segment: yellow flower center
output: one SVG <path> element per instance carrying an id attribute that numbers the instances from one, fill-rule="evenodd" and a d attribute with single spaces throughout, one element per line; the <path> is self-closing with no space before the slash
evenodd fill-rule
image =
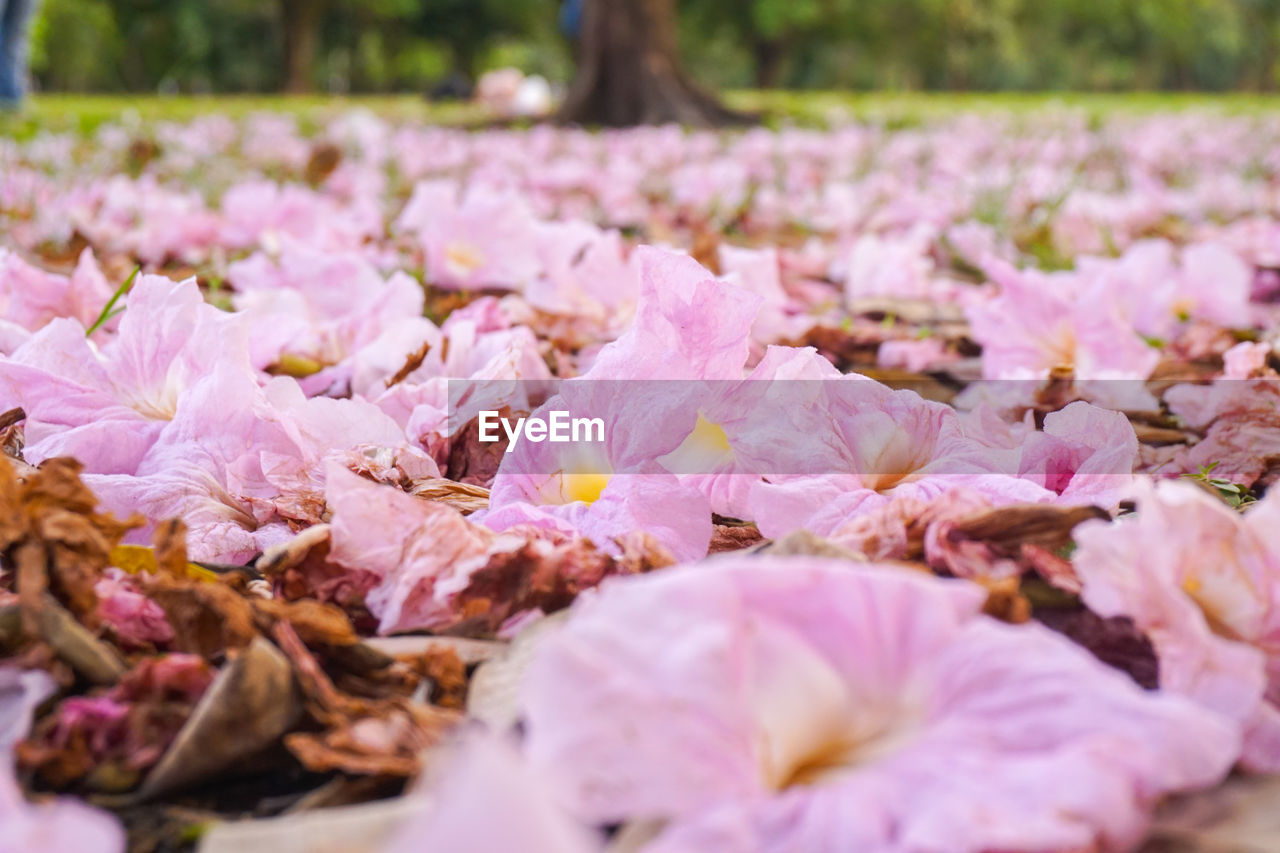
<path id="1" fill-rule="evenodd" d="M 1180 587 L 1195 603 L 1201 610 L 1210 629 L 1219 636 L 1238 641 L 1246 640 L 1255 635 L 1262 605 L 1261 595 L 1245 572 L 1237 568 L 1228 568 L 1220 574 L 1189 575 L 1182 580 Z M 1233 553 L 1227 559 L 1239 559 Z"/>
<path id="2" fill-rule="evenodd" d="M 599 498 L 611 479 L 611 474 L 595 473 L 568 473 L 561 476 L 561 491 L 566 503 L 578 501 L 588 504 L 594 503 Z"/>
<path id="3" fill-rule="evenodd" d="M 473 273 L 484 265 L 486 259 L 483 253 L 476 247 L 468 243 L 462 241 L 451 243 L 444 252 L 445 265 L 450 274 L 457 277 L 464 277 Z"/>
<path id="4" fill-rule="evenodd" d="M 769 621 L 751 624 L 746 640 L 751 651 L 748 694 L 755 725 L 755 746 L 763 784 L 774 790 L 822 784 L 897 751 L 914 738 L 922 716 L 908 689 L 903 694 L 862 691 L 792 629 Z"/>
<path id="5" fill-rule="evenodd" d="M 694 429 L 686 441 L 691 441 L 709 450 L 722 452 L 729 451 L 731 447 L 727 435 L 722 427 L 706 419 L 700 412 L 699 414 Z"/>
<path id="6" fill-rule="evenodd" d="M 667 470 L 677 474 L 701 474 L 710 473 L 733 458 L 731 445 L 725 430 L 699 413 L 693 429 L 678 447 L 658 460 Z"/>
<path id="7" fill-rule="evenodd" d="M 1045 341 L 1045 352 L 1048 358 L 1050 368 L 1069 368 L 1074 367 L 1076 358 L 1077 342 L 1074 329 L 1070 323 L 1063 323 L 1058 328 L 1055 335 Z"/>

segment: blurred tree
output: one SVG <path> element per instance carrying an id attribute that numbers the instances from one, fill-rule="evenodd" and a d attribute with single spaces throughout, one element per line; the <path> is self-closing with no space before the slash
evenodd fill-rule
<path id="1" fill-rule="evenodd" d="M 30 61 L 32 70 L 41 86 L 46 89 L 80 91 L 98 91 L 117 88 L 121 85 L 120 70 L 123 46 L 109 0 L 44 0 L 32 28 Z"/>
<path id="2" fill-rule="evenodd" d="M 325 0 L 280 0 L 279 9 L 283 38 L 284 71 L 283 90 L 289 93 L 303 93 L 311 90 L 319 28 L 326 4 Z"/>
<path id="3" fill-rule="evenodd" d="M 1242 22 L 1256 40 L 1252 54 L 1247 59 L 1249 71 L 1246 77 L 1240 81 L 1242 85 L 1266 92 L 1274 92 L 1280 83 L 1277 78 L 1280 73 L 1280 0 L 1241 0 Z"/>
<path id="4" fill-rule="evenodd" d="M 674 122 L 698 126 L 720 125 L 744 120 L 686 77 L 677 50 L 675 0 L 585 0 L 582 13 L 577 73 L 557 117 L 563 122 L 612 126 Z"/>
<path id="5" fill-rule="evenodd" d="M 591 47 L 574 91 L 574 104 L 602 109 L 606 91 L 622 92 L 640 79 L 653 116 L 717 113 L 714 102 L 688 82 L 691 77 L 722 87 L 754 85 L 835 88 L 1102 90 L 1192 88 L 1273 90 L 1280 86 L 1280 0 L 677 0 L 583 0 L 615 23 L 595 32 L 583 17 L 583 47 Z M 568 49 L 556 32 L 561 0 L 43 0 L 33 30 L 31 67 L 39 86 L 48 89 L 232 91 L 327 89 L 337 91 L 426 90 L 431 83 L 458 69 L 473 77 L 495 64 L 514 63 L 564 81 L 568 76 Z M 639 68 L 640 57 L 655 58 L 660 72 L 614 73 L 625 66 Z M 599 87 L 588 99 L 585 80 Z M 670 35 L 678 27 L 680 51 Z"/>
<path id="6" fill-rule="evenodd" d="M 419 35 L 439 38 L 443 36 L 451 49 L 456 69 L 474 81 L 480 72 L 479 61 L 484 50 L 498 38 L 538 30 L 541 16 L 543 34 L 548 33 L 553 23 L 554 8 L 552 4 L 527 0 L 432 0 L 416 4 L 418 10 L 411 18 L 411 25 Z"/>
<path id="7" fill-rule="evenodd" d="M 687 15 L 695 19 L 697 25 L 709 30 L 724 28 L 750 51 L 753 71 L 753 83 L 756 88 L 774 88 L 782 84 L 788 63 L 796 51 L 811 49 L 824 33 L 829 33 L 840 24 L 842 13 L 849 14 L 848 0 L 729 0 L 691 0 L 687 5 Z"/>

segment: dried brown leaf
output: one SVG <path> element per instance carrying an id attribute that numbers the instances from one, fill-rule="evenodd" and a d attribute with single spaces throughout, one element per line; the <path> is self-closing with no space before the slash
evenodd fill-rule
<path id="1" fill-rule="evenodd" d="M 293 666 L 295 677 L 305 698 L 308 713 L 325 728 L 320 732 L 296 732 L 284 738 L 286 747 L 308 769 L 316 773 L 334 770 L 367 775 L 411 776 L 417 773 L 420 753 L 435 742 L 459 718 L 452 712 L 399 697 L 371 699 L 347 694 L 334 684 L 288 622 L 279 620 L 273 628 L 273 637 Z"/>
<path id="2" fill-rule="evenodd" d="M 115 684 L 126 671 L 125 663 L 113 648 L 93 635 L 51 596 L 45 594 L 33 614 L 39 636 L 51 649 L 77 673 L 92 684 L 101 685 Z"/>
<path id="3" fill-rule="evenodd" d="M 709 553 L 721 553 L 745 549 L 759 544 L 764 541 L 758 529 L 753 525 L 746 526 L 717 524 L 714 528 L 713 535 L 709 548 Z"/>
<path id="4" fill-rule="evenodd" d="M 858 562 L 867 562 L 863 556 L 805 530 L 797 530 L 778 539 L 766 542 L 756 547 L 753 552 L 773 556 L 809 556 L 836 559 L 842 559 Z"/>
<path id="5" fill-rule="evenodd" d="M 1110 515 L 1098 507 L 1088 506 L 1073 507 L 1038 504 L 1024 504 L 1007 506 L 968 517 L 955 522 L 952 527 L 956 533 L 969 539 L 989 542 L 1011 555 L 1016 555 L 1023 544 L 1031 544 L 1050 549 L 1058 549 L 1071 543 L 1071 533 L 1077 525 L 1087 520 L 1097 519 L 1108 520 Z"/>
<path id="6" fill-rule="evenodd" d="M 487 508 L 489 503 L 489 491 L 486 487 L 440 478 L 417 480 L 408 490 L 410 494 L 426 500 L 444 503 L 456 509 L 464 515 Z"/>
<path id="7" fill-rule="evenodd" d="M 529 539 L 511 550 L 491 554 L 487 564 L 470 576 L 468 586 L 454 597 L 454 606 L 461 615 L 461 621 L 450 633 L 471 636 L 491 636 L 508 618 L 523 612 L 537 610 L 549 614 L 565 608 L 583 591 L 597 585 L 607 576 L 643 573 L 672 564 L 674 560 L 669 553 L 651 538 L 642 534 L 618 540 L 624 554 L 616 558 L 599 550 L 587 540 L 577 539 L 554 542 L 544 539 Z"/>
<path id="8" fill-rule="evenodd" d="M 205 693 L 168 750 L 147 777 L 139 793 L 142 798 L 153 798 L 202 782 L 257 754 L 279 740 L 298 720 L 302 710 L 288 660 L 268 641 L 258 638 L 232 658 Z"/>
<path id="9" fill-rule="evenodd" d="M 311 599 L 302 599 L 295 601 L 286 601 L 278 599 L 254 600 L 252 606 L 261 619 L 265 619 L 264 631 L 279 619 L 288 622 L 307 646 L 325 645 L 330 646 L 350 646 L 358 643 L 358 638 L 348 616 L 339 607 Z"/>
<path id="10" fill-rule="evenodd" d="M 33 612 L 47 589 L 79 619 L 93 626 L 97 601 L 93 587 L 109 563 L 111 552 L 127 531 L 143 522 L 139 515 L 123 521 L 95 511 L 97 500 L 80 480 L 81 464 L 69 459 L 49 459 L 33 474 L 20 481 L 13 463 L 0 456 L 0 550 L 17 570 L 16 586 L 25 607 Z M 33 618 L 28 618 L 28 628 L 34 627 Z"/>
<path id="11" fill-rule="evenodd" d="M 390 377 L 385 382 L 385 386 L 388 390 L 403 381 L 422 365 L 430 349 L 430 342 L 424 342 L 419 349 L 408 355 L 404 364 Z"/>
<path id="12" fill-rule="evenodd" d="M 257 637 L 253 605 L 226 580 L 200 581 L 164 575 L 158 575 L 141 581 L 145 593 L 163 609 L 175 636 L 170 645 L 173 649 L 212 659 L 231 649 L 245 648 Z"/>

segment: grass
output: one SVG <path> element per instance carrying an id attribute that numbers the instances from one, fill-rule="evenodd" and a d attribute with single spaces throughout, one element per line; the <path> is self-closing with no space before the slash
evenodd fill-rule
<path id="1" fill-rule="evenodd" d="M 1280 99 L 1252 94 L 1160 93 L 1104 94 L 1080 93 L 943 93 L 735 91 L 724 96 L 733 107 L 763 114 L 770 123 L 792 121 L 803 124 L 820 124 L 835 116 L 910 124 L 964 112 L 1000 112 L 1022 114 L 1058 106 L 1081 111 L 1090 117 L 1198 109 L 1237 114 L 1280 112 Z M 482 124 L 487 116 L 473 105 L 462 103 L 430 103 L 417 95 L 332 96 L 230 95 L 207 96 L 105 95 L 44 94 L 31 98 L 20 113 L 0 118 L 0 135 L 27 137 L 41 130 L 90 132 L 107 122 L 188 121 L 203 114 L 217 113 L 238 117 L 261 110 L 294 114 L 305 124 L 313 124 L 343 109 L 362 108 L 392 119 L 463 126 Z"/>
<path id="2" fill-rule="evenodd" d="M 193 96 L 43 94 L 29 98 L 19 113 L 0 119 L 0 131 L 21 137 L 39 129 L 90 133 L 103 124 L 115 122 L 134 123 L 166 120 L 184 122 L 209 114 L 221 114 L 236 118 L 260 111 L 283 112 L 295 115 L 304 123 L 314 123 L 345 109 L 363 108 L 389 118 L 447 124 L 463 124 L 480 120 L 484 117 L 474 106 L 467 104 L 430 104 L 424 98 L 410 95 L 345 97 L 327 96 L 239 95 Z"/>

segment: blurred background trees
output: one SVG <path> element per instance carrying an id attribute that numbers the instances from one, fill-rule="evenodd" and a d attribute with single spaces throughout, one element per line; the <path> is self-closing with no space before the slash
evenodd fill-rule
<path id="1" fill-rule="evenodd" d="M 987 90 L 1280 89 L 1280 0 L 678 0 L 680 55 L 692 78 L 719 87 Z M 426 91 L 453 72 L 473 78 L 487 68 L 514 65 L 567 85 L 573 73 L 573 46 L 557 29 L 558 0 L 43 0 L 33 38 L 33 73 L 45 90 L 168 91 L 299 91 L 346 92 Z"/>

